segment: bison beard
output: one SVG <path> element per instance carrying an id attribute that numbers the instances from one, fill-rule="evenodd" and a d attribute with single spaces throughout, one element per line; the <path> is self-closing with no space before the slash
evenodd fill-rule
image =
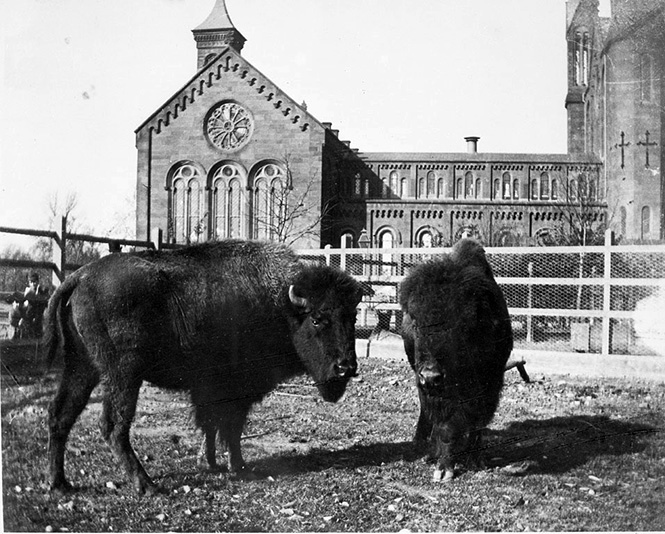
<path id="1" fill-rule="evenodd" d="M 496 410 L 503 385 L 504 367 L 512 349 L 513 339 L 507 307 L 501 291 L 496 283 L 482 247 L 472 240 L 461 240 L 449 254 L 419 266 L 401 284 L 400 301 L 404 314 L 402 337 L 409 362 L 415 374 L 421 408 L 415 436 L 415 442 L 426 442 L 431 438 L 434 445 L 434 455 L 438 460 L 434 473 L 435 480 L 449 481 L 453 479 L 455 458 L 464 453 L 472 464 L 480 464 L 482 430 L 491 420 Z"/>
<path id="2" fill-rule="evenodd" d="M 229 453 L 229 469 L 236 474 L 247 473 L 240 447 L 241 434 L 250 408 L 285 379 L 306 372 L 313 378 L 324 400 L 339 401 L 357 368 L 354 331 L 356 307 L 362 295 L 360 285 L 343 272 L 328 267 L 303 265 L 288 247 L 274 244 L 229 240 L 190 247 L 171 252 L 150 252 L 112 255 L 88 265 L 68 277 L 52 297 L 46 317 L 46 342 L 49 364 L 60 353 L 65 361 L 61 383 L 49 409 L 49 462 L 51 489 L 65 490 L 70 487 L 64 472 L 64 452 L 69 433 L 97 383 L 103 384 L 101 432 L 139 493 L 152 493 L 156 489 L 130 445 L 129 434 L 142 381 L 148 381 L 160 387 L 190 391 L 196 421 L 207 440 L 208 462 L 215 467 L 214 437 L 217 430 Z"/>

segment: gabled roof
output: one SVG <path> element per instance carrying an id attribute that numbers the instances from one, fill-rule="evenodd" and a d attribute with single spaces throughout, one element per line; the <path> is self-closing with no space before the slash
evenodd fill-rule
<path id="1" fill-rule="evenodd" d="M 158 134 L 162 128 L 168 127 L 172 120 L 176 120 L 180 114 L 187 113 L 187 108 L 200 96 L 210 88 L 214 88 L 217 82 L 225 75 L 234 76 L 244 81 L 253 88 L 283 114 L 284 120 L 288 120 L 303 131 L 307 130 L 312 124 L 324 129 L 323 124 L 314 117 L 305 109 L 291 98 L 231 47 L 226 47 L 211 61 L 203 67 L 180 89 L 142 123 L 135 131 L 136 134 L 152 122 Z"/>

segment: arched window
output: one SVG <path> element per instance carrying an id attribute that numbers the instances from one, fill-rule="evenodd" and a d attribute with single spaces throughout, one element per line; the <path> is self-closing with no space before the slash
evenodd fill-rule
<path id="1" fill-rule="evenodd" d="M 578 195 L 578 186 L 577 181 L 573 179 L 573 180 L 570 181 L 569 186 L 569 201 L 573 202 L 577 201 Z"/>
<path id="2" fill-rule="evenodd" d="M 354 244 L 355 240 L 353 233 L 349 231 L 346 232 L 341 235 L 340 246 L 342 248 L 354 248 Z"/>
<path id="3" fill-rule="evenodd" d="M 515 200 L 519 199 L 519 179 L 515 178 L 513 181 L 512 185 L 512 189 L 513 199 L 515 199 Z"/>
<path id="4" fill-rule="evenodd" d="M 389 196 L 389 187 L 388 178 L 384 176 L 382 179 L 382 198 L 388 198 Z"/>
<path id="5" fill-rule="evenodd" d="M 557 200 L 558 198 L 558 184 L 556 179 L 552 179 L 551 186 L 551 196 L 552 200 Z"/>
<path id="6" fill-rule="evenodd" d="M 510 173 L 506 172 L 504 172 L 502 176 L 502 184 L 503 198 L 506 199 L 510 199 L 511 197 L 511 193 L 510 189 L 511 183 L 511 177 Z"/>
<path id="7" fill-rule="evenodd" d="M 405 199 L 408 195 L 408 182 L 407 178 L 402 178 L 400 184 L 400 197 Z"/>
<path id="8" fill-rule="evenodd" d="M 469 198 L 473 197 L 473 191 L 474 185 L 473 174 L 469 171 L 467 171 L 464 176 L 464 197 Z"/>
<path id="9" fill-rule="evenodd" d="M 540 176 L 540 199 L 549 199 L 550 193 L 549 189 L 550 187 L 550 183 L 549 176 L 547 172 L 543 172 Z"/>
<path id="10" fill-rule="evenodd" d="M 379 248 L 388 249 L 394 247 L 394 243 L 395 241 L 393 233 L 390 229 L 386 229 L 379 232 L 378 241 Z M 381 263 L 379 268 L 380 270 L 379 274 L 386 275 L 390 275 L 394 274 L 393 258 L 391 253 L 386 253 L 381 255 Z"/>
<path id="11" fill-rule="evenodd" d="M 444 187 L 444 182 L 443 178 L 439 178 L 437 182 L 437 198 L 443 198 L 445 194 Z"/>
<path id="12" fill-rule="evenodd" d="M 285 239 L 285 222 L 288 198 L 284 171 L 281 166 L 274 163 L 267 163 L 258 168 L 254 175 L 254 191 L 253 214 L 254 238 L 258 239 L 281 240 Z"/>
<path id="13" fill-rule="evenodd" d="M 210 63 L 216 56 L 217 55 L 213 53 L 205 56 L 204 63 L 204 65 L 206 65 Z"/>
<path id="14" fill-rule="evenodd" d="M 168 239 L 173 242 L 182 243 L 205 241 L 207 227 L 205 219 L 206 214 L 203 209 L 203 198 L 202 175 L 198 168 L 192 163 L 182 163 L 177 166 L 170 175 L 170 212 L 168 234 Z"/>
<path id="15" fill-rule="evenodd" d="M 434 197 L 435 193 L 435 189 L 436 177 L 434 172 L 430 171 L 429 171 L 427 175 L 427 197 L 430 198 Z"/>
<path id="16" fill-rule="evenodd" d="M 649 239 L 651 230 L 651 211 L 649 206 L 644 206 L 641 211 L 641 239 Z"/>
<path id="17" fill-rule="evenodd" d="M 588 81 L 590 54 L 590 45 L 588 32 L 584 30 L 579 30 L 575 33 L 573 47 L 574 45 L 574 64 L 575 81 L 576 85 L 587 85 Z"/>
<path id="18" fill-rule="evenodd" d="M 189 181 L 189 189 L 187 197 L 188 230 L 189 234 L 188 242 L 195 243 L 205 241 L 206 224 L 205 223 L 205 215 L 202 208 L 203 200 L 203 190 L 200 179 L 196 178 Z"/>
<path id="19" fill-rule="evenodd" d="M 397 172 L 393 170 L 390 174 L 390 190 L 389 195 L 390 197 L 397 196 L 399 189 L 399 177 Z"/>
<path id="20" fill-rule="evenodd" d="M 421 177 L 418 181 L 418 198 L 425 198 L 426 194 L 426 182 L 425 178 Z"/>
<path id="21" fill-rule="evenodd" d="M 577 195 L 578 193 L 579 198 L 584 199 L 588 198 L 588 185 L 587 178 L 586 174 L 582 173 L 579 175 L 578 190 Z"/>
<path id="22" fill-rule="evenodd" d="M 588 185 L 588 199 L 591 201 L 596 201 L 597 193 L 597 184 L 596 180 L 592 178 L 592 179 L 589 180 Z"/>
<path id="23" fill-rule="evenodd" d="M 433 240 L 431 232 L 427 231 L 428 232 L 423 232 L 420 237 L 420 247 L 425 248 L 431 248 Z"/>
<path id="24" fill-rule="evenodd" d="M 481 198 L 482 196 L 482 184 L 480 178 L 477 178 L 475 182 L 474 189 L 475 198 Z"/>
<path id="25" fill-rule="evenodd" d="M 537 200 L 538 198 L 539 191 L 538 190 L 538 180 L 534 178 L 533 178 L 530 183 L 531 187 L 530 186 L 531 190 L 530 195 L 532 200 Z"/>
<path id="26" fill-rule="evenodd" d="M 494 180 L 493 193 L 493 199 L 497 199 L 501 198 L 501 180 L 497 178 L 497 179 Z"/>
<path id="27" fill-rule="evenodd" d="M 213 237 L 217 239 L 224 238 L 238 238 L 245 237 L 245 229 L 243 224 L 246 201 L 245 196 L 244 178 L 241 170 L 237 165 L 230 163 L 225 163 L 214 172 L 211 182 L 212 205 Z"/>
<path id="28" fill-rule="evenodd" d="M 456 182 L 456 187 L 455 198 L 459 198 L 457 199 L 463 198 L 464 188 L 463 190 L 464 185 L 463 180 L 462 178 L 458 178 Z"/>

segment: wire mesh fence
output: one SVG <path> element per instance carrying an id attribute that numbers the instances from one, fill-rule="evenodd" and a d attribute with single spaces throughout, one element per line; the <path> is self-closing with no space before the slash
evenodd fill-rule
<path id="1" fill-rule="evenodd" d="M 610 246 L 608 242 L 605 246 L 585 247 L 564 247 L 486 248 L 486 254 L 496 279 L 503 291 L 511 316 L 516 348 L 543 351 L 638 355 L 665 353 L 665 322 L 659 319 L 665 311 L 665 245 Z M 361 301 L 357 330 L 360 338 L 386 328 L 398 332 L 401 322 L 399 299 L 399 285 L 414 266 L 447 253 L 451 249 L 327 249 L 298 251 L 304 260 L 338 267 L 352 275 L 373 291 Z"/>

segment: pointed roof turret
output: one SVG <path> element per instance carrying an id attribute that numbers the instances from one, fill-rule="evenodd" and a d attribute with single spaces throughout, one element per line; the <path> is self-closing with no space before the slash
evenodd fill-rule
<path id="1" fill-rule="evenodd" d="M 207 18 L 193 30 L 194 38 L 197 44 L 198 56 L 198 69 L 202 68 L 207 62 L 222 51 L 225 47 L 230 46 L 240 53 L 246 40 L 242 34 L 235 28 L 230 18 L 226 5 L 225 0 L 216 0 L 213 9 Z"/>

